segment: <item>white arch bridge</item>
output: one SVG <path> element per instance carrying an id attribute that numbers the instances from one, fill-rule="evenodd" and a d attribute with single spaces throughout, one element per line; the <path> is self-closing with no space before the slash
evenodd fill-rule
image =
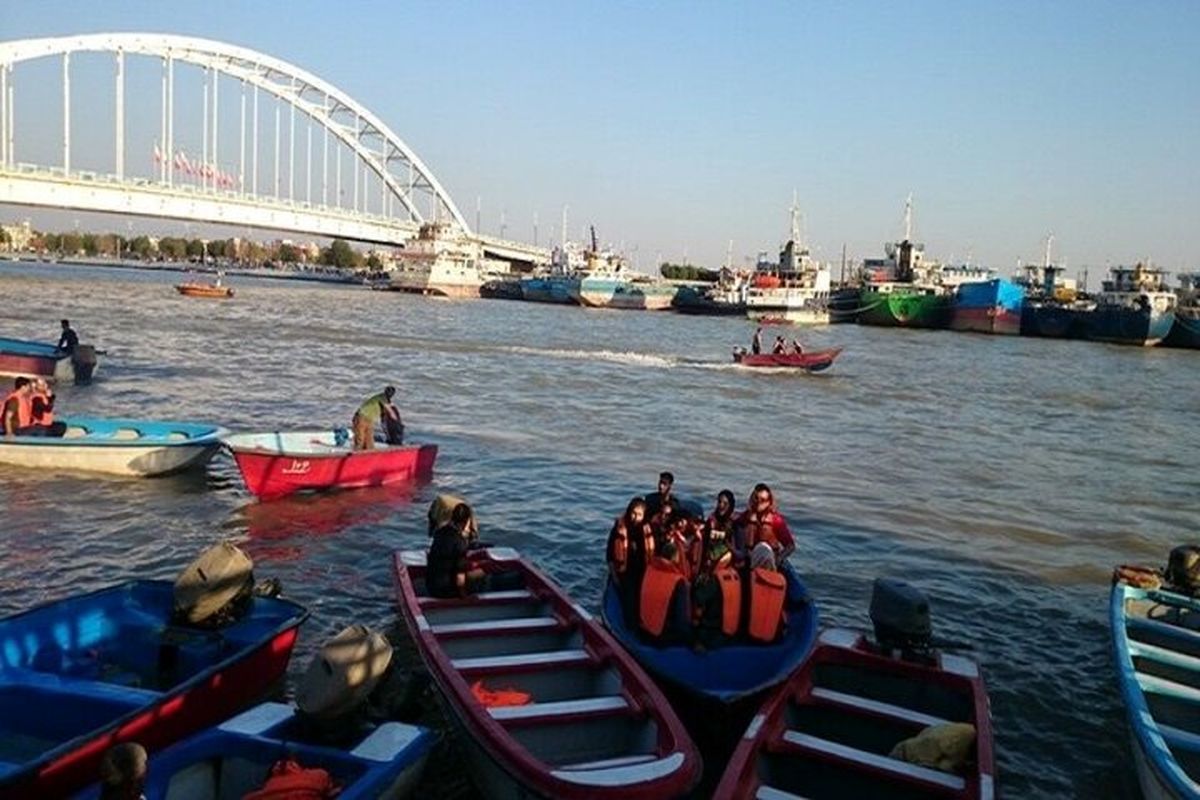
<path id="1" fill-rule="evenodd" d="M 470 233 L 470 226 L 433 173 L 385 122 L 345 93 L 301 68 L 252 50 L 206 39 L 149 33 L 108 33 L 0 42 L 0 203 L 217 223 L 382 244 L 403 244 L 425 221 L 451 219 Z M 61 61 L 61 137 L 53 136 L 42 119 L 17 138 L 18 102 L 16 67 L 48 58 Z M 113 63 L 111 139 L 102 113 L 73 111 L 80 101 L 71 94 L 72 56 L 94 77 L 96 53 Z M 491 255 L 508 260 L 541 263 L 549 256 L 544 248 L 473 233 Z M 141 126 L 127 124 L 127 85 L 134 76 L 141 81 L 136 98 Z M 48 98 L 44 72 L 28 82 L 37 99 L 55 106 L 55 98 Z M 83 155 L 95 162 L 100 139 L 113 152 L 100 169 L 85 168 Z M 144 120 L 157 112 L 158 131 L 148 130 Z M 86 140 L 73 142 L 73 128 L 84 129 Z"/>

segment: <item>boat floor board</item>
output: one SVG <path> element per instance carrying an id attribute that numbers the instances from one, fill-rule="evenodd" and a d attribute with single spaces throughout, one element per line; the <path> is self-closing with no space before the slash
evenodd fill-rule
<path id="1" fill-rule="evenodd" d="M 564 650 L 535 653 L 520 653 L 516 654 L 453 659 L 451 663 L 455 669 L 462 671 L 479 671 L 531 666 L 546 667 L 557 667 L 587 663 L 591 661 L 591 655 L 584 649 L 568 649 Z"/>
<path id="2" fill-rule="evenodd" d="M 492 718 L 499 721 L 526 720 L 573 715 L 611 713 L 631 709 L 628 701 L 622 696 L 616 695 L 540 703 L 530 703 L 526 705 L 497 707 L 489 709 Z"/>
<path id="3" fill-rule="evenodd" d="M 481 633 L 485 634 L 532 630 L 559 627 L 560 623 L 556 617 L 523 617 L 521 618 L 512 618 L 441 624 L 432 626 L 431 631 L 438 636 L 449 634 L 472 634 Z"/>
<path id="4" fill-rule="evenodd" d="M 946 724 L 948 720 L 885 702 L 873 700 L 826 688 L 814 687 L 811 692 L 811 696 L 832 705 L 862 711 L 911 723 L 924 727 L 935 725 Z"/>
<path id="5" fill-rule="evenodd" d="M 830 757 L 852 765 L 890 774 L 904 780 L 923 782 L 944 789 L 962 792 L 966 786 L 965 780 L 959 776 L 905 762 L 792 730 L 783 733 L 782 741 L 796 748 Z"/>

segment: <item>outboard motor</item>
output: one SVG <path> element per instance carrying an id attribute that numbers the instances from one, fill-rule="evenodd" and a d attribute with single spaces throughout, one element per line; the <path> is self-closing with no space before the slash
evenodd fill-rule
<path id="1" fill-rule="evenodd" d="M 1200 595 L 1200 546 L 1194 545 L 1180 545 L 1170 551 L 1165 577 L 1168 584 L 1176 591 L 1191 595 Z"/>
<path id="2" fill-rule="evenodd" d="M 915 587 L 900 580 L 878 577 L 874 582 L 870 610 L 876 640 L 880 647 L 886 650 L 900 650 L 906 654 L 927 655 L 932 647 L 932 629 L 929 603 L 926 595 Z"/>
<path id="3" fill-rule="evenodd" d="M 175 581 L 173 619 L 174 624 L 203 628 L 220 628 L 239 618 L 247 608 L 254 593 L 253 561 L 243 551 L 231 542 L 224 541 L 207 549 L 184 569 Z"/>
<path id="4" fill-rule="evenodd" d="M 71 358 L 74 369 L 74 382 L 78 385 L 90 384 L 97 362 L 96 352 L 94 346 L 81 344 L 76 346 Z"/>
<path id="5" fill-rule="evenodd" d="M 296 705 L 307 734 L 313 738 L 328 742 L 348 740 L 354 736 L 368 715 L 368 699 L 387 673 L 392 662 L 393 648 L 385 636 L 361 624 L 352 624 L 325 643 L 311 661 L 297 691 Z"/>

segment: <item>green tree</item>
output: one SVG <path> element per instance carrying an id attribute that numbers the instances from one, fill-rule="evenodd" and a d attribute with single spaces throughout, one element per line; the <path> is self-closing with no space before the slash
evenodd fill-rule
<path id="1" fill-rule="evenodd" d="M 228 254 L 226 247 L 226 241 L 217 239 L 209 242 L 208 245 L 208 251 L 209 255 L 215 258 L 225 258 Z"/>
<path id="2" fill-rule="evenodd" d="M 201 258 L 205 251 L 205 245 L 200 239 L 196 238 L 187 241 L 185 247 L 185 253 L 188 258 Z"/>
<path id="3" fill-rule="evenodd" d="M 11 239 L 7 231 L 0 227 L 0 245 L 5 246 L 9 245 L 11 243 Z"/>
<path id="4" fill-rule="evenodd" d="M 287 264 L 295 264 L 301 260 L 301 251 L 295 246 L 288 243 L 280 244 L 278 257 L 280 262 Z"/>
<path id="5" fill-rule="evenodd" d="M 65 233 L 61 235 L 59 245 L 60 252 L 66 255 L 77 255 L 82 248 L 83 244 L 81 236 L 75 233 Z"/>
<path id="6" fill-rule="evenodd" d="M 367 258 L 365 264 L 368 269 L 373 272 L 377 272 L 382 270 L 383 266 L 382 262 L 375 253 L 371 253 Z"/>
<path id="7" fill-rule="evenodd" d="M 144 260 L 149 259 L 154 252 L 154 247 L 148 236 L 141 235 L 134 238 L 129 244 L 127 249 L 138 258 Z"/>
<path id="8" fill-rule="evenodd" d="M 181 261 L 185 259 L 187 254 L 187 243 L 184 239 L 176 237 L 163 237 L 159 242 L 159 252 L 165 259 L 175 261 Z"/>
<path id="9" fill-rule="evenodd" d="M 329 247 L 322 251 L 320 261 L 322 263 L 344 269 L 355 268 L 361 261 L 361 256 L 345 241 L 341 239 L 334 239 Z"/>
<path id="10" fill-rule="evenodd" d="M 61 235 L 53 233 L 46 233 L 41 235 L 41 248 L 49 252 L 57 252 L 61 251 Z"/>

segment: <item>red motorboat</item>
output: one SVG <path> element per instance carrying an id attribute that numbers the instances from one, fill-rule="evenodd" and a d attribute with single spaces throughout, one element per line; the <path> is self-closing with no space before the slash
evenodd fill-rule
<path id="1" fill-rule="evenodd" d="M 238 434 L 227 437 L 223 441 L 231 450 L 249 491 L 262 499 L 282 497 L 299 491 L 378 486 L 416 479 L 428 479 L 432 474 L 438 446 L 430 444 L 407 446 L 376 444 L 376 450 L 352 451 L 348 430 L 335 430 Z"/>
<path id="2" fill-rule="evenodd" d="M 735 363 L 748 367 L 794 368 L 812 372 L 822 371 L 832 365 L 842 351 L 841 347 L 824 350 L 819 350 L 796 353 L 773 354 L 769 353 L 753 354 L 739 348 L 734 350 L 733 356 Z"/>
<path id="3" fill-rule="evenodd" d="M 425 551 L 402 551 L 394 556 L 400 609 L 425 664 L 446 700 L 451 720 L 462 733 L 468 763 L 482 796 L 566 800 L 662 800 L 684 796 L 700 778 L 701 764 L 697 749 L 662 693 L 636 663 L 592 616 L 513 549 L 494 548 L 478 552 L 474 562 L 491 575 L 503 575 L 504 586 L 463 598 L 440 599 L 428 595 L 425 584 Z"/>

